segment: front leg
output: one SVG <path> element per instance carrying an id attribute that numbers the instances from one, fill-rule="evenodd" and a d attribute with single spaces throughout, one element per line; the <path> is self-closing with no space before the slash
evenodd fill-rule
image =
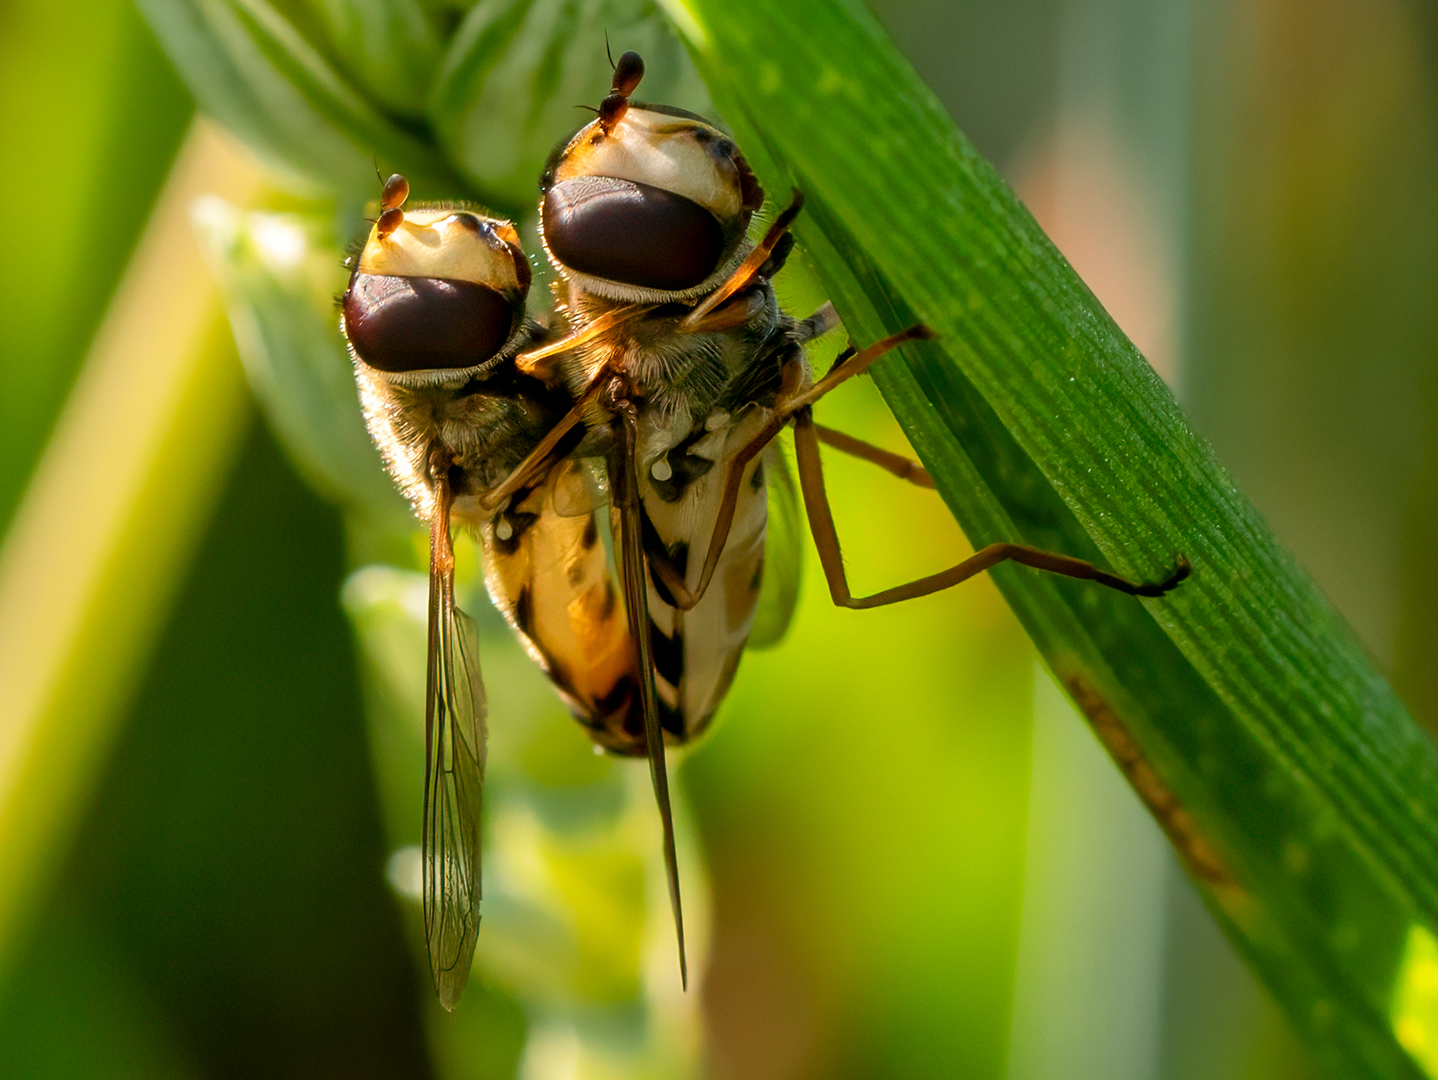
<path id="1" fill-rule="evenodd" d="M 768 261 L 781 239 L 785 235 L 802 208 L 804 196 L 795 189 L 790 204 L 779 215 L 771 225 L 764 238 L 726 280 L 697 306 L 680 324 L 680 330 L 691 331 L 712 311 L 730 297 L 749 285 Z"/>
<path id="2" fill-rule="evenodd" d="M 487 514 L 493 513 L 520 489 L 532 486 L 566 451 L 560 444 L 582 420 L 585 414 L 598 400 L 607 383 L 602 373 L 590 385 L 563 419 L 553 427 L 500 484 L 479 499 L 480 509 Z"/>

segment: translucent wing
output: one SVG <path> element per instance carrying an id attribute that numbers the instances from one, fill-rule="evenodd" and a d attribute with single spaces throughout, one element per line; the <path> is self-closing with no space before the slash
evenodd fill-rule
<path id="1" fill-rule="evenodd" d="M 767 483 L 767 501 L 768 517 L 765 539 L 762 583 L 748 645 L 752 648 L 766 648 L 778 643 L 788 630 L 797 604 L 802 568 L 804 525 L 796 483 L 785 453 L 776 439 L 764 451 L 761 459 Z"/>
<path id="2" fill-rule="evenodd" d="M 595 459 L 581 459 L 569 458 L 559 462 L 549 480 L 549 486 L 553 494 L 553 509 L 560 517 L 586 517 L 608 504 L 610 496 L 607 473 L 602 461 Z"/>
<path id="3" fill-rule="evenodd" d="M 643 713 L 646 746 L 656 803 L 660 813 L 666 874 L 677 938 L 681 983 L 687 990 L 687 961 L 673 820 L 668 783 L 665 748 L 654 676 L 654 655 L 648 599 L 649 575 L 643 547 L 643 511 L 640 499 L 635 458 L 638 438 L 636 412 L 633 404 L 626 401 L 619 404 L 622 435 L 611 454 L 609 470 L 614 507 L 620 524 L 617 553 L 630 633 L 638 660 L 638 677 Z"/>
<path id="4" fill-rule="evenodd" d="M 478 932 L 481 889 L 481 807 L 485 746 L 486 699 L 480 677 L 477 638 L 473 621 L 453 604 L 453 555 L 449 531 L 450 494 L 446 480 L 437 481 L 431 524 L 431 569 L 429 602 L 426 737 L 426 769 L 423 824 L 423 902 L 428 952 L 440 1002 L 449 1011 L 456 1005 L 469 975 Z"/>

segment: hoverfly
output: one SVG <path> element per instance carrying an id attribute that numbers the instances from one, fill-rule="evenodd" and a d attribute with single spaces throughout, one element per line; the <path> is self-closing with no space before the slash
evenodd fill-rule
<path id="1" fill-rule="evenodd" d="M 530 273 L 512 227 L 462 208 L 402 209 L 408 186 L 393 176 L 342 303 L 367 421 L 390 471 L 431 531 L 424 863 L 425 932 L 441 1002 L 451 1009 L 466 980 L 477 931 L 484 706 L 471 623 L 453 604 L 452 516 L 482 531 L 490 595 L 597 743 L 610 751 L 648 758 L 661 820 L 682 979 L 688 981 L 665 751 L 702 733 L 730 685 L 750 632 L 763 579 L 768 483 L 786 468 L 774 439 L 794 426 L 800 489 L 832 597 L 841 607 L 872 607 L 939 591 L 1008 559 L 1142 596 L 1161 596 L 1188 575 L 1186 561 L 1161 583 L 1134 584 L 1079 560 L 1014 544 L 993 544 L 946 571 L 866 597 L 851 596 L 821 474 L 817 447 L 822 441 L 928 487 L 933 483 L 916 463 L 813 423 L 812 404 L 900 343 L 930 335 L 921 325 L 840 357 L 827 375 L 814 379 L 804 345 L 839 324 L 831 306 L 799 321 L 779 309 L 770 283 L 793 246 L 789 227 L 801 208 L 798 194 L 755 245 L 746 236 L 764 193 L 735 143 L 703 118 L 671 107 L 629 102 L 644 73 L 639 56 L 625 53 L 595 120 L 557 149 L 541 180 L 541 238 L 559 279 L 555 294 L 569 333 L 552 341 L 522 317 Z M 607 475 L 619 604 L 580 460 L 600 461 Z"/>
<path id="2" fill-rule="evenodd" d="M 752 625 L 763 576 L 767 476 L 785 466 L 774 439 L 793 425 L 800 485 L 810 527 L 834 604 L 865 609 L 937 592 L 1005 561 L 1093 581 L 1132 595 L 1160 597 L 1189 575 L 1185 559 L 1160 583 L 1133 583 L 1078 559 L 1014 544 L 993 544 L 945 571 L 865 597 L 851 595 L 823 483 L 818 449 L 821 441 L 927 487 L 933 482 L 918 464 L 814 423 L 812 405 L 904 341 L 932 336 L 922 325 L 840 355 L 828 375 L 814 379 L 804 345 L 839 323 L 830 305 L 799 321 L 778 308 L 770 282 L 794 243 L 788 229 L 803 204 L 798 192 L 756 245 L 746 238 L 752 217 L 764 202 L 764 192 L 736 144 L 704 118 L 676 108 L 630 101 L 644 74 L 640 56 L 623 54 L 596 118 L 555 151 L 541 179 L 541 238 L 556 274 L 557 305 L 570 326 L 568 336 L 518 357 L 519 369 L 564 382 L 575 404 L 565 422 L 587 428 L 579 453 L 604 455 L 611 487 L 617 561 L 635 669 L 614 679 L 615 694 L 577 713 L 597 742 L 615 752 L 648 757 L 662 822 L 668 883 L 678 939 L 681 977 L 686 979 L 682 915 L 664 749 L 701 734 L 729 687 Z M 505 590 L 506 576 L 491 571 L 491 596 L 524 636 L 523 596 Z M 548 468 L 557 451 L 541 445 L 509 480 L 516 486 Z M 576 653 L 561 668 L 571 675 L 586 659 Z"/>

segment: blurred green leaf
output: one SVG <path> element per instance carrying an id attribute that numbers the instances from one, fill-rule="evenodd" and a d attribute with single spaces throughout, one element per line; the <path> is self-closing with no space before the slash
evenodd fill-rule
<path id="1" fill-rule="evenodd" d="M 1343 1075 L 1413 1076 L 1418 1067 L 1396 1038 L 1390 1013 L 1402 945 L 1416 921 L 1438 926 L 1438 754 L 1413 724 L 1338 616 L 1278 545 L 1205 447 L 1192 436 L 1167 391 L 985 161 L 978 156 L 859 5 L 799 0 L 782 8 L 720 0 L 669 0 L 664 6 L 686 37 L 712 92 L 770 185 L 788 177 L 810 197 L 799 231 L 852 334 L 864 342 L 922 319 L 940 339 L 879 365 L 874 376 L 972 541 L 1019 540 L 1099 560 L 1132 577 L 1162 577 L 1179 553 L 1193 560 L 1195 577 L 1166 600 L 1143 602 L 1011 567 L 994 575 L 1031 635 L 1187 860 L 1211 906 L 1310 1040 Z"/>
<path id="2" fill-rule="evenodd" d="M 0 974 L 68 843 L 129 693 L 173 593 L 176 570 L 185 566 L 216 498 L 215 478 L 228 468 L 249 409 L 217 300 L 190 234 L 186 209 L 201 188 L 219 187 L 237 196 L 252 189 L 253 175 L 212 127 L 194 128 L 157 204 L 0 551 Z M 56 527 L 82 511 L 84 528 Z"/>
<path id="3" fill-rule="evenodd" d="M 207 258 L 224 295 L 231 324 L 250 385 L 267 410 L 270 422 L 310 483 L 329 498 L 366 519 L 371 527 L 408 536 L 416 528 L 413 516 L 384 471 L 380 457 L 365 429 L 350 361 L 338 328 L 339 316 L 332 297 L 345 281 L 338 252 L 325 243 L 326 225 L 306 215 L 242 211 L 214 196 L 198 202 L 192 214 Z"/>
<path id="4" fill-rule="evenodd" d="M 34 1080 L 68 1080 L 79 1075 L 104 1076 L 117 1080 L 185 1080 L 202 1075 L 192 1064 L 176 1033 L 174 1022 L 150 992 L 139 988 L 135 971 L 119 945 L 85 906 L 90 897 L 80 898 L 72 892 L 57 897 L 31 933 L 31 950 L 44 960 L 24 965 L 0 991 L 0 1054 L 9 1075 Z M 57 968 L 71 973 L 64 981 L 52 977 Z"/>
<path id="5" fill-rule="evenodd" d="M 300 481 L 267 431 L 250 417 L 238 460 L 211 486 L 219 506 L 190 570 L 177 575 L 177 599 L 150 663 L 142 665 L 122 733 L 57 887 L 61 917 L 76 907 L 115 948 L 144 1004 L 147 997 L 199 1076 L 429 1080 L 421 992 L 428 978 L 406 948 L 400 915 L 383 879 L 384 847 L 366 746 L 352 636 L 335 599 L 344 573 L 343 519 Z M 43 951 L 56 935 L 43 917 L 26 972 L 28 982 L 58 982 L 54 957 Z M 62 1012 L 51 1030 L 73 1029 L 74 1020 Z M 104 1065 L 68 1076 L 111 1075 Z M 93 1005 L 71 996 L 68 1013 Z"/>
<path id="6" fill-rule="evenodd" d="M 0 137 L 9 163 L 24 176 L 25 187 L 66 212 L 47 214 L 44 243 L 29 245 L 25 272 L 8 275 L 5 330 L 0 350 L 0 521 L 9 521 L 137 239 L 189 121 L 194 105 L 129 0 L 97 0 L 59 6 L 46 0 L 14 0 L 0 8 Z"/>
<path id="7" fill-rule="evenodd" d="M 148 21 L 202 107 L 289 177 L 320 191 L 362 200 L 377 191 L 376 162 L 382 171 L 402 170 L 413 180 L 442 189 L 459 190 L 457 180 L 426 141 L 404 132 L 333 69 L 316 47 L 264 0 L 136 0 Z"/>
<path id="8" fill-rule="evenodd" d="M 334 52 L 344 60 L 344 70 L 376 101 L 390 111 L 409 117 L 422 117 L 427 89 L 442 55 L 442 43 L 436 24 L 419 0 L 304 0 L 323 24 Z"/>
<path id="9" fill-rule="evenodd" d="M 453 39 L 431 96 L 431 117 L 441 145 L 460 169 L 489 197 L 518 217 L 534 207 L 539 175 L 556 142 L 578 129 L 588 118 L 579 106 L 596 106 L 610 83 L 606 39 L 616 57 L 629 48 L 642 53 L 652 73 L 645 82 L 645 95 L 655 101 L 707 101 L 705 91 L 683 49 L 651 0 L 482 0 L 472 8 Z"/>

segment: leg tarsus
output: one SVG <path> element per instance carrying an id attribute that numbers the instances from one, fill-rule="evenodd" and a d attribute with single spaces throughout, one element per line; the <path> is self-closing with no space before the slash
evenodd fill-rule
<path id="1" fill-rule="evenodd" d="M 1011 561 L 1034 568 L 1082 580 L 1089 580 L 1128 595 L 1147 598 L 1159 598 L 1173 589 L 1191 574 L 1191 565 L 1185 557 L 1179 555 L 1174 570 L 1165 578 L 1156 582 L 1134 582 L 1082 560 L 1021 545 L 1011 544 L 995 544 L 985 548 L 982 552 L 994 552 L 991 565 L 1004 561 Z"/>
<path id="2" fill-rule="evenodd" d="M 1174 569 L 1168 577 L 1158 582 L 1140 584 L 1134 595 L 1147 598 L 1158 598 L 1163 596 L 1174 589 L 1192 574 L 1192 565 L 1185 556 L 1179 555 L 1176 561 Z"/>

